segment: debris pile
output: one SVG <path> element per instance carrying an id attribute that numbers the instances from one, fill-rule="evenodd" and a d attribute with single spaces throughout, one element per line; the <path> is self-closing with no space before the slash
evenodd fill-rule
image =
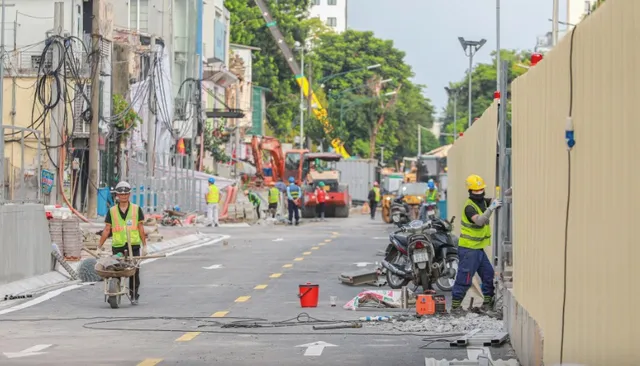
<path id="1" fill-rule="evenodd" d="M 432 316 L 420 318 L 409 318 L 412 320 L 400 319 L 393 319 L 389 322 L 384 322 L 376 323 L 377 330 L 386 331 L 396 331 L 416 333 L 416 332 L 435 333 L 466 333 L 473 330 L 478 329 L 484 332 L 496 332 L 503 331 L 504 327 L 503 321 L 492 318 L 488 316 L 473 313 L 469 313 L 463 317 L 441 316 Z"/>

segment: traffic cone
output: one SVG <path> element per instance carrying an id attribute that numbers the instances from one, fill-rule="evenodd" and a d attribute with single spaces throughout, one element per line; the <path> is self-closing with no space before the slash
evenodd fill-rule
<path id="1" fill-rule="evenodd" d="M 362 207 L 361 212 L 361 214 L 369 214 L 370 212 L 370 207 L 366 201 Z"/>

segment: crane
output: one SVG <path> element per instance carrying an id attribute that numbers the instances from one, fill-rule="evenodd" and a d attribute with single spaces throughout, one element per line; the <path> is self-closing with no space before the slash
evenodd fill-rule
<path id="1" fill-rule="evenodd" d="M 333 127 L 328 119 L 328 112 L 321 104 L 315 93 L 311 89 L 308 79 L 304 76 L 300 67 L 296 62 L 293 53 L 290 48 L 286 43 L 282 34 L 278 27 L 276 22 L 272 17 L 264 0 L 253 0 L 261 11 L 267 27 L 272 35 L 283 54 L 291 70 L 295 76 L 298 84 L 302 90 L 305 97 L 309 98 L 309 92 L 311 95 L 312 113 L 320 122 L 326 135 L 330 137 L 333 131 Z M 346 150 L 342 141 L 337 136 L 331 140 L 331 144 L 336 153 L 340 154 L 345 159 L 351 158 L 349 154 Z"/>

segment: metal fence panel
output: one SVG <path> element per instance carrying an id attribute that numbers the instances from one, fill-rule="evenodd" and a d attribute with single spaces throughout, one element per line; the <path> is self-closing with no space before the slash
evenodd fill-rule
<path id="1" fill-rule="evenodd" d="M 18 203 L 31 202 L 42 203 L 42 168 L 41 157 L 43 152 L 41 146 L 41 132 L 36 130 L 22 127 L 5 125 L 0 128 L 3 136 L 3 142 L 0 146 L 1 151 L 0 156 L 0 199 L 0 203 Z"/>

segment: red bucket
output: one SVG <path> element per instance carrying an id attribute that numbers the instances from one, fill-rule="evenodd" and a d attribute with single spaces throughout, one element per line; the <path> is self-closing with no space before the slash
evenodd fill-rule
<path id="1" fill-rule="evenodd" d="M 309 307 L 317 307 L 318 303 L 319 295 L 319 285 L 315 284 L 308 283 L 303 285 L 299 285 L 299 292 L 298 296 L 300 300 L 300 304 L 302 308 Z"/>

